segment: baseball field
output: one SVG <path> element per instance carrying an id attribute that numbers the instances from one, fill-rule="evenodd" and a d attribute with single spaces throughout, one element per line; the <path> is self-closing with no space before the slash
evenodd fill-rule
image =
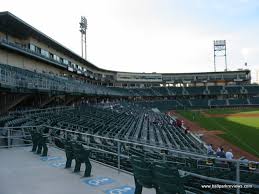
<path id="1" fill-rule="evenodd" d="M 259 157 L 259 108 L 236 108 L 234 109 L 221 109 L 199 110 L 187 110 L 177 111 L 178 115 L 179 114 L 190 121 L 191 121 L 197 124 L 204 129 L 212 131 L 213 130 L 219 131 L 223 132 L 217 135 L 238 147 L 252 154 L 257 157 Z"/>

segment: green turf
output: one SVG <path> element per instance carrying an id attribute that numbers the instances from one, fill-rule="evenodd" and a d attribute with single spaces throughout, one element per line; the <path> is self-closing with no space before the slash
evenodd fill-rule
<path id="1" fill-rule="evenodd" d="M 195 112 L 191 111 L 178 111 L 181 115 L 190 120 L 200 125 L 200 126 L 209 130 L 221 130 L 226 133 L 218 135 L 225 139 L 239 147 L 259 157 L 259 118 L 230 117 L 214 118 L 208 118 L 198 111 Z M 214 113 L 217 114 L 228 114 L 233 113 L 233 110 L 217 110 L 214 112 L 222 112 L 220 113 Z M 239 113 L 243 112 L 248 113 L 253 113 L 246 109 L 241 111 L 239 110 L 235 110 L 235 113 Z M 252 112 L 256 111 L 255 109 L 251 110 Z"/>

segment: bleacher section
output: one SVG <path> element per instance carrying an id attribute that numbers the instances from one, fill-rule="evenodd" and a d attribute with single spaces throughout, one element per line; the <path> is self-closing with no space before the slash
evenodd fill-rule
<path id="1" fill-rule="evenodd" d="M 221 94 L 221 90 L 224 88 L 221 86 L 210 86 L 208 87 L 209 89 L 209 94 L 212 95 L 220 95 Z"/>
<path id="2" fill-rule="evenodd" d="M 131 157 L 131 161 L 135 178 L 135 184 L 137 189 L 144 187 L 151 188 L 155 188 L 157 192 L 168 193 L 186 193 L 186 191 L 202 194 L 216 194 L 220 193 L 227 194 L 236 193 L 235 189 L 222 189 L 218 192 L 213 189 L 203 189 L 200 185 L 222 184 L 222 182 L 217 182 L 221 179 L 235 180 L 236 176 L 235 171 L 229 166 L 223 163 L 214 163 L 210 165 L 206 164 L 207 161 L 188 158 L 173 157 L 171 156 L 165 155 L 165 160 L 161 161 L 146 157 L 144 153 L 140 151 L 140 153 Z M 250 172 L 242 168 L 241 179 L 246 182 L 256 183 L 256 179 L 258 178 L 259 174 L 255 173 L 250 174 Z M 241 190 L 240 194 L 241 193 L 256 193 L 258 192 L 258 189 Z M 203 177 L 218 178 L 218 180 L 207 180 Z M 137 192 L 139 194 L 142 192 Z"/>
<path id="3" fill-rule="evenodd" d="M 253 97 L 249 99 L 251 104 L 255 105 L 259 105 L 259 97 Z"/>
<path id="4" fill-rule="evenodd" d="M 248 105 L 248 103 L 247 99 L 229 99 L 229 104 L 232 105 Z"/>
<path id="5" fill-rule="evenodd" d="M 167 87 L 153 87 L 155 88 L 151 88 L 162 96 L 170 96 L 170 95 L 169 91 Z"/>
<path id="6" fill-rule="evenodd" d="M 194 99 L 192 100 L 191 101 L 192 107 L 196 107 L 199 108 L 206 107 L 204 108 L 208 107 L 208 99 Z"/>
<path id="7" fill-rule="evenodd" d="M 56 91 L 54 92 L 73 93 L 89 94 L 96 95 L 120 95 L 122 94 L 103 86 L 99 86 L 80 81 L 72 78 L 61 77 L 54 75 L 38 73 L 23 69 L 7 65 L 0 64 L 0 79 L 1 87 L 9 88 L 13 89 L 18 88 L 21 92 L 23 88 L 26 91 L 31 90 L 33 91 L 38 90 L 44 92 L 49 92 Z"/>
<path id="8" fill-rule="evenodd" d="M 19 90 L 32 91 L 36 91 L 34 90 L 45 92 L 53 91 L 57 92 L 70 93 L 97 95 L 122 96 L 149 97 L 176 96 L 178 97 L 183 95 L 188 96 L 222 95 L 223 86 L 209 86 L 208 89 L 209 92 L 207 93 L 206 87 L 163 87 L 141 88 L 127 88 L 109 87 L 91 84 L 71 78 L 48 74 L 38 73 L 8 65 L 0 64 L 0 82 L 2 88 L 13 88 L 11 89 L 19 88 Z M 241 94 L 241 91 L 246 92 L 250 95 L 259 94 L 259 86 L 252 85 L 250 86 L 244 86 L 243 91 L 241 86 L 226 86 L 224 87 L 228 95 Z M 183 101 L 184 106 L 189 106 L 189 102 L 186 103 Z"/>
<path id="9" fill-rule="evenodd" d="M 168 87 L 169 93 L 172 95 L 183 95 L 183 88 L 181 87 Z"/>
<path id="10" fill-rule="evenodd" d="M 29 114 L 29 111 L 22 114 L 18 112 L 0 119 L 1 127 L 21 126 L 40 126 L 32 129 L 43 131 L 53 128 L 53 130 L 50 134 L 55 145 L 61 148 L 64 148 L 67 136 L 73 141 L 83 143 L 91 152 L 90 158 L 96 161 L 107 164 L 111 166 L 118 167 L 118 146 L 121 146 L 120 152 L 124 157 L 120 158 L 120 169 L 134 173 L 136 186 L 149 186 L 161 192 L 185 191 L 208 194 L 214 192 L 201 188 L 200 184 L 221 184 L 221 181 L 235 181 L 236 177 L 236 170 L 233 165 L 225 162 L 212 160 L 208 163 L 205 147 L 190 134 L 186 134 L 182 128 L 175 125 L 174 119 L 165 114 L 151 111 L 149 108 L 144 108 L 145 102 L 141 103 L 137 103 L 121 102 L 107 107 L 100 104 L 96 106 L 83 105 L 79 107 L 67 109 L 40 111 Z M 248 169 L 246 161 L 240 167 L 240 180 L 246 183 L 257 184 L 259 173 Z M 235 193 L 236 189 L 221 189 L 220 193 Z M 147 170 L 153 178 L 149 180 L 149 185 L 143 184 L 147 177 Z M 258 191 L 251 189 L 240 193 L 248 192 L 254 194 Z M 119 145 L 117 141 L 126 142 Z M 197 154 L 195 157 L 188 157 L 188 153 L 190 156 Z M 84 133 L 88 135 L 77 134 L 78 132 Z M 175 105 L 179 102 L 171 101 Z M 182 187 L 175 187 L 176 183 Z M 168 152 L 167 149 L 173 150 Z"/>
<path id="11" fill-rule="evenodd" d="M 192 106 L 190 102 L 190 100 L 186 99 L 187 100 L 183 99 L 182 100 L 178 100 L 178 101 L 182 106 L 183 107 L 191 107 Z"/>
<path id="12" fill-rule="evenodd" d="M 167 99 L 166 104 L 164 100 L 157 100 L 153 101 L 138 101 L 134 103 L 143 107 L 151 109 L 154 108 L 158 108 L 160 111 L 165 112 L 178 107 L 181 106 L 176 100 L 168 100 Z"/>
<path id="13" fill-rule="evenodd" d="M 72 110 L 65 110 L 61 112 L 44 113 L 40 113 L 26 117 L 16 118 L 6 122 L 4 126 L 16 126 L 31 122 L 31 125 L 37 125 L 42 123 L 46 123 L 51 126 L 55 126 L 63 128 L 76 129 L 80 126 L 81 131 L 104 137 L 112 138 L 116 138 L 128 141 L 139 142 L 147 144 L 178 149 L 195 152 L 202 153 L 204 152 L 204 148 L 193 137 L 188 134 L 185 134 L 183 129 L 177 127 L 171 124 L 172 123 L 172 119 L 166 115 L 161 113 L 156 113 L 148 109 L 144 109 L 136 105 L 125 103 L 122 105 L 117 105 L 112 108 L 100 108 L 88 106 L 84 106 L 78 109 Z M 92 144 L 100 146 L 107 145 L 107 142 L 103 142 L 99 145 L 99 143 L 92 139 Z"/>
<path id="14" fill-rule="evenodd" d="M 225 90 L 227 90 L 228 94 L 241 94 L 241 86 L 225 86 Z"/>
<path id="15" fill-rule="evenodd" d="M 158 108 L 160 111 L 165 112 L 172 110 L 179 109 L 194 108 L 192 109 L 202 108 L 221 107 L 242 106 L 254 106 L 259 105 L 259 98 L 257 97 L 251 97 L 253 98 L 235 99 L 219 99 L 221 100 L 215 99 L 195 99 L 187 100 L 189 99 L 165 100 L 156 100 L 136 101 L 135 103 L 147 108 Z M 228 100 L 229 104 L 227 102 Z"/>
<path id="16" fill-rule="evenodd" d="M 62 77 L 54 75 L 34 72 L 27 70 L 7 65 L 0 64 L 0 85 L 2 89 L 10 89 L 15 92 L 37 92 L 61 94 L 86 95 L 90 96 L 127 97 L 133 98 L 137 97 L 147 99 L 146 102 L 142 101 L 142 105 L 149 108 L 157 108 L 161 111 L 167 111 L 172 109 L 195 108 L 208 108 L 212 106 L 248 106 L 258 105 L 258 99 L 254 96 L 259 95 L 259 86 L 254 85 L 238 86 L 212 86 L 204 87 L 206 86 L 198 87 L 161 87 L 139 88 L 129 88 L 109 87 L 98 85 L 96 85 L 81 81 L 74 78 Z M 28 97 L 25 95 L 20 98 L 17 97 L 17 101 L 11 105 L 15 106 Z M 4 106 L 1 101 L 0 105 Z"/>
<path id="17" fill-rule="evenodd" d="M 257 85 L 247 85 L 243 87 L 247 90 L 248 94 L 258 94 L 259 92 L 259 86 Z"/>
<path id="18" fill-rule="evenodd" d="M 221 100 L 214 99 L 210 100 L 210 106 L 217 106 L 221 107 L 222 106 L 226 106 L 227 105 L 226 100 Z"/>
<path id="19" fill-rule="evenodd" d="M 203 95 L 205 92 L 206 87 L 185 87 L 185 89 L 188 93 L 190 95 Z"/>

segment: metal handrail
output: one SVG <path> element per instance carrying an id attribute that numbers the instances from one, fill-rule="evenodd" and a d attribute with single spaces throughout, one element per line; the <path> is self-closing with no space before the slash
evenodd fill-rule
<path id="1" fill-rule="evenodd" d="M 249 163 L 238 159 L 232 159 L 232 160 L 221 158 L 217 158 L 213 156 L 209 156 L 200 154 L 197 154 L 165 147 L 148 145 L 135 142 L 127 141 L 119 139 L 114 138 L 104 137 L 97 135 L 86 133 L 64 129 L 47 125 L 38 125 L 34 126 L 30 126 L 10 127 L 4 127 L 0 128 L 1 129 L 5 129 L 8 131 L 8 135 L 4 137 L 0 137 L 0 139 L 3 138 L 8 138 L 8 147 L 12 147 L 10 145 L 10 139 L 13 139 L 14 137 L 18 139 L 17 136 L 11 136 L 11 131 L 16 131 L 20 129 L 32 129 L 43 128 L 45 127 L 49 129 L 49 135 L 53 133 L 53 129 L 55 132 L 59 130 L 64 132 L 64 134 L 71 133 L 88 137 L 92 137 L 117 142 L 117 153 L 97 148 L 95 148 L 84 142 L 89 148 L 106 153 L 110 154 L 115 155 L 118 157 L 117 165 L 118 172 L 120 172 L 120 157 L 127 158 L 129 157 L 121 153 L 121 144 L 140 146 L 152 149 L 160 150 L 167 150 L 171 152 L 171 153 L 183 155 L 190 157 L 206 159 L 214 159 L 220 161 L 230 162 L 236 164 L 236 179 L 235 181 L 231 180 L 214 178 L 215 177 L 209 177 L 197 174 L 197 173 L 188 172 L 184 171 L 185 173 L 193 176 L 196 177 L 207 180 L 230 184 L 243 185 L 248 184 L 253 186 L 253 188 L 259 189 L 259 184 L 253 184 L 242 182 L 240 182 L 240 164 L 245 164 Z M 239 194 L 240 190 L 239 186 L 236 190 L 236 193 Z M 255 161 L 248 161 L 255 163 L 259 164 L 259 162 Z M 21 146 L 19 145 L 12 145 L 15 146 Z M 55 137 L 53 138 L 59 138 L 57 137 L 53 136 Z M 25 139 L 27 141 L 31 141 L 26 139 Z M 27 135 L 25 136 L 29 136 L 31 135 Z M 0 148 L 2 147 L 4 146 L 0 146 Z"/>
<path id="2" fill-rule="evenodd" d="M 203 154 L 194 153 L 186 151 L 182 151 L 178 149 L 171 148 L 160 146 L 155 146 L 146 144 L 142 144 L 137 142 L 124 140 L 114 138 L 99 136 L 101 135 L 96 135 L 85 132 L 74 131 L 72 130 L 64 129 L 43 124 L 43 125 L 26 126 L 12 127 L 0 127 L 0 129 L 12 129 L 37 128 L 41 127 L 40 128 L 46 127 L 46 128 L 58 130 L 75 134 L 79 135 L 83 135 L 89 137 L 93 137 L 101 139 L 108 140 L 125 144 L 131 144 L 137 146 L 142 146 L 148 148 L 159 150 L 164 150 L 174 153 L 188 156 L 198 158 L 209 159 L 207 158 L 214 159 L 220 161 L 229 162 L 233 162 L 248 163 L 239 159 L 234 159 L 218 158 L 215 156 L 210 156 Z M 251 160 L 248 162 L 252 162 L 254 163 L 259 164 L 259 161 L 251 161 Z"/>

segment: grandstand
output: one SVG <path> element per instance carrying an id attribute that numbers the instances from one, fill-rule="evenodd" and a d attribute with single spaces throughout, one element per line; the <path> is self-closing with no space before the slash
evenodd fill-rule
<path id="1" fill-rule="evenodd" d="M 251 75 L 250 70 L 215 72 L 181 73 L 148 73 L 124 72 L 102 69 L 82 58 L 73 52 L 9 12 L 0 12 L 0 147 L 9 149 L 0 149 L 0 154 L 4 160 L 0 159 L 0 180 L 5 180 L 6 176 L 10 176 L 10 172 L 4 169 L 16 170 L 15 165 L 22 169 L 25 164 L 25 169 L 31 173 L 28 180 L 36 184 L 33 173 L 37 174 L 36 170 L 43 175 L 40 180 L 52 185 L 51 181 L 57 182 L 58 186 L 72 192 L 66 185 L 71 183 L 81 193 L 85 193 L 84 188 L 76 180 L 80 178 L 66 173 L 60 169 L 51 170 L 39 163 L 44 161 L 53 166 L 64 168 L 73 160 L 72 167 L 80 174 L 81 163 L 85 163 L 84 181 L 91 181 L 91 168 L 93 173 L 93 180 L 104 181 L 111 180 L 107 177 L 112 176 L 115 181 L 109 182 L 105 186 L 100 188 L 87 186 L 87 193 L 112 193 L 140 194 L 143 186 L 145 188 L 142 193 L 150 194 L 155 192 L 160 194 L 187 193 L 259 193 L 259 181 L 258 161 L 250 161 L 243 158 L 230 160 L 207 154 L 207 145 L 200 137 L 188 131 L 176 116 L 166 114 L 169 110 L 188 109 L 197 109 L 219 107 L 257 107 L 259 103 L 259 85 L 251 85 Z M 246 189 L 238 187 L 233 188 L 215 189 L 202 188 L 201 185 L 210 185 L 218 184 L 251 185 Z M 13 185 L 2 181 L 6 185 L 4 191 L 8 193 L 20 193 Z M 56 180 L 48 179 L 52 172 L 64 177 L 64 188 L 56 175 Z M 43 193 L 43 190 L 35 192 L 35 188 L 30 191 L 22 185 L 21 190 L 25 193 Z M 27 151 L 31 150 L 44 156 L 39 160 Z M 17 178 L 22 180 L 25 170 L 21 174 L 17 173 Z M 6 158 L 11 158 L 12 164 L 8 165 Z M 51 163 L 51 159 L 63 162 Z M 124 180 L 121 184 L 113 183 L 120 180 Z M 114 173 L 115 168 L 120 174 Z M 57 192 L 64 193 L 64 189 Z"/>

